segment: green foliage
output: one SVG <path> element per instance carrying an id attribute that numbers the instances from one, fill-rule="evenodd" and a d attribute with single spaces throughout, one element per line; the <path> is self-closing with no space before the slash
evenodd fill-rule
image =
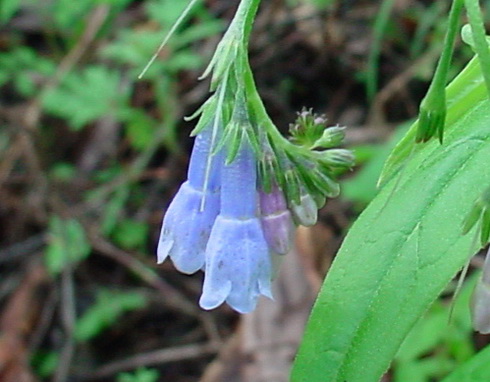
<path id="1" fill-rule="evenodd" d="M 151 369 L 141 368 L 133 373 L 123 373 L 119 374 L 117 378 L 117 382 L 158 382 L 159 374 L 157 370 Z"/>
<path id="2" fill-rule="evenodd" d="M 127 88 L 121 84 L 121 77 L 118 71 L 112 70 L 102 66 L 90 66 L 79 72 L 72 73 L 65 77 L 60 87 L 53 89 L 46 93 L 43 99 L 43 105 L 47 112 L 59 117 L 67 120 L 73 129 L 78 130 L 88 123 L 92 122 L 107 115 L 117 116 L 125 109 L 129 93 Z"/>
<path id="3" fill-rule="evenodd" d="M 104 210 L 102 222 L 101 226 L 102 228 L 102 232 L 106 235 L 111 234 L 115 228 L 118 221 L 121 215 L 121 212 L 127 201 L 129 197 L 129 187 L 125 186 L 120 186 L 115 192 L 112 197 L 107 204 Z"/>
<path id="4" fill-rule="evenodd" d="M 440 382 L 481 382 L 490 380 L 490 346 L 487 347 L 475 355 L 465 363 L 460 366 L 452 373 Z"/>
<path id="5" fill-rule="evenodd" d="M 389 18 L 394 4 L 394 0 L 383 0 L 374 23 L 373 30 L 373 43 L 369 53 L 366 81 L 366 90 L 369 100 L 374 97 L 378 83 L 378 62 L 381 50 L 381 45 L 383 37 L 386 32 L 387 26 L 390 18 Z"/>
<path id="6" fill-rule="evenodd" d="M 34 369 L 36 373 L 39 377 L 46 378 L 53 374 L 59 362 L 59 353 L 52 351 L 48 352 L 38 351 L 32 357 L 31 362 Z"/>
<path id="7" fill-rule="evenodd" d="M 45 263 L 48 270 L 51 274 L 56 274 L 62 271 L 68 264 L 72 265 L 85 259 L 90 253 L 91 247 L 86 237 L 84 229 L 80 223 L 73 219 L 64 219 L 54 214 L 50 219 L 49 226 L 49 243 L 45 251 L 44 258 Z"/>
<path id="8" fill-rule="evenodd" d="M 140 249 L 144 248 L 149 234 L 149 227 L 147 223 L 137 221 L 129 219 L 125 219 L 117 223 L 113 235 L 115 243 L 123 248 L 128 249 Z"/>
<path id="9" fill-rule="evenodd" d="M 10 20 L 10 19 L 20 7 L 21 5 L 21 0 L 2 0 L 2 2 L 0 2 L 0 24 L 5 23 Z"/>
<path id="10" fill-rule="evenodd" d="M 453 83 L 454 96 L 450 105 L 444 145 L 434 141 L 419 146 L 412 153 L 403 146 L 409 144 L 405 137 L 395 150 L 385 169 L 391 172 L 391 179 L 354 224 L 333 264 L 313 310 L 292 375 L 293 382 L 341 381 L 358 382 L 377 381 L 386 370 L 401 343 L 415 322 L 437 297 L 474 250 L 471 246 L 471 235 L 462 236 L 462 224 L 473 204 L 490 182 L 490 173 L 481 165 L 490 162 L 490 102 L 487 98 L 482 75 L 470 64 Z M 396 169 L 400 171 L 400 151 L 403 147 L 405 161 L 400 180 L 396 180 Z M 407 134 L 413 138 L 416 123 Z M 483 91 L 474 92 L 477 87 L 483 87 Z M 391 191 L 399 183 L 397 193 Z"/>
<path id="11" fill-rule="evenodd" d="M 59 162 L 54 164 L 52 169 L 51 170 L 51 176 L 55 179 L 61 181 L 69 181 L 73 179 L 76 175 L 77 170 L 74 165 L 64 162 Z"/>
<path id="12" fill-rule="evenodd" d="M 73 33 L 78 31 L 87 21 L 90 12 L 98 5 L 107 4 L 115 11 L 119 11 L 129 4 L 132 0 L 90 0 L 76 1 L 76 2 L 69 0 L 54 0 L 46 10 L 48 11 L 46 16 L 52 18 L 55 26 L 68 37 Z"/>
<path id="13" fill-rule="evenodd" d="M 151 146 L 154 138 L 157 129 L 162 127 L 157 124 L 157 121 L 141 110 L 132 109 L 124 116 L 125 122 L 125 133 L 132 147 L 139 151 L 143 151 Z"/>
<path id="14" fill-rule="evenodd" d="M 433 379 L 439 380 L 450 372 L 459 364 L 469 359 L 475 353 L 471 339 L 472 329 L 470 316 L 468 308 L 471 294 L 477 278 L 475 273 L 466 283 L 457 299 L 451 316 L 451 304 L 436 301 L 425 315 L 412 329 L 398 351 L 393 364 L 394 372 L 394 382 L 424 382 Z"/>
<path id="15" fill-rule="evenodd" d="M 28 47 L 19 46 L 6 53 L 0 53 L 0 86 L 12 82 L 16 90 L 23 96 L 30 96 L 34 95 L 38 87 L 38 83 L 54 73 L 55 69 L 55 64 L 49 59 L 39 55 L 35 51 Z"/>
<path id="16" fill-rule="evenodd" d="M 149 69 L 144 78 L 148 79 L 157 80 L 164 75 L 174 74 L 181 70 L 195 69 L 201 67 L 204 58 L 188 49 L 190 44 L 216 34 L 224 28 L 221 22 L 210 17 L 202 7 L 196 7 L 189 16 L 197 16 L 201 19 L 201 23 L 195 23 L 182 31 L 178 31 L 169 42 L 165 51 L 165 59 L 157 60 Z M 123 30 L 115 41 L 104 49 L 103 55 L 121 64 L 131 66 L 131 76 L 136 77 L 154 53 L 162 39 L 162 30 L 153 30 Z M 187 3 L 166 0 L 149 2 L 146 9 L 148 15 L 152 20 L 157 21 L 164 29 L 169 29 L 185 7 Z"/>
<path id="17" fill-rule="evenodd" d="M 390 139 L 386 143 L 370 147 L 368 160 L 358 172 L 355 176 L 344 181 L 342 185 L 342 197 L 355 202 L 359 207 L 363 207 L 373 199 L 378 192 L 376 181 L 381 173 L 384 164 L 390 153 L 396 144 L 407 131 L 408 126 L 405 124 L 400 126 Z M 362 152 L 363 148 L 353 148 L 357 160 L 363 157 Z"/>
<path id="18" fill-rule="evenodd" d="M 97 336 L 104 330 L 115 324 L 121 317 L 124 313 L 143 308 L 147 302 L 145 296 L 137 292 L 119 292 L 102 289 L 97 292 L 95 303 L 77 320 L 75 328 L 75 336 L 76 340 L 82 342 L 87 341 Z"/>

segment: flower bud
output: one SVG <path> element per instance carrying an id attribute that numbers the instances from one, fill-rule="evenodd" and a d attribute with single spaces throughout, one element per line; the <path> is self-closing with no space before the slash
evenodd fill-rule
<path id="1" fill-rule="evenodd" d="M 345 136 L 344 127 L 336 126 L 325 129 L 321 137 L 317 140 L 313 144 L 312 148 L 329 148 L 337 146 L 341 144 Z"/>
<path id="2" fill-rule="evenodd" d="M 354 162 L 355 158 L 350 150 L 342 149 L 330 149 L 320 153 L 321 155 L 320 160 L 325 164 L 332 167 L 348 168 L 352 166 Z"/>
<path id="3" fill-rule="evenodd" d="M 296 224 L 307 226 L 311 226 L 316 224 L 318 215 L 317 205 L 314 198 L 310 194 L 306 193 L 302 193 L 300 200 L 300 204 L 291 203 L 291 210 L 293 218 Z"/>
<path id="4" fill-rule="evenodd" d="M 294 236 L 295 227 L 292 218 L 291 214 L 287 207 L 283 192 L 275 185 L 269 194 L 259 190 L 259 198 L 261 214 L 261 223 L 264 231 L 264 235 L 271 251 L 278 254 L 287 254 L 291 248 Z"/>

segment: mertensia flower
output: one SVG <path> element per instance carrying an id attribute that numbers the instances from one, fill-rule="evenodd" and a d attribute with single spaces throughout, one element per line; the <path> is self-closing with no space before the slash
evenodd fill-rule
<path id="1" fill-rule="evenodd" d="M 159 264 L 169 257 L 180 272 L 191 274 L 203 269 L 205 274 L 200 304 L 203 309 L 212 309 L 225 302 L 238 312 L 244 313 L 252 311 L 261 295 L 271 298 L 271 283 L 278 260 L 290 251 L 296 225 L 313 225 L 317 222 L 318 211 L 325 203 L 328 197 L 336 197 L 340 191 L 334 177 L 354 164 L 352 155 L 349 150 L 335 148 L 344 138 L 343 128 L 338 126 L 327 128 L 325 118 L 305 109 L 299 113 L 297 121 L 290 126 L 290 139 L 282 136 L 268 116 L 256 89 L 248 59 L 247 47 L 251 23 L 257 2 L 240 2 L 236 15 L 219 45 L 205 74 L 212 74 L 210 88 L 213 93 L 196 114 L 199 118 L 195 131 L 197 135 L 191 156 L 188 176 L 168 208 L 163 220 L 157 252 Z"/>
<path id="2" fill-rule="evenodd" d="M 162 263 L 169 255 L 178 270 L 184 273 L 191 274 L 204 267 L 205 261 L 205 251 L 210 233 L 219 211 L 220 197 L 219 187 L 220 179 L 219 155 L 215 157 L 211 156 L 212 128 L 206 128 L 196 138 L 190 161 L 187 181 L 183 183 L 169 207 L 163 220 L 160 238 L 157 249 L 158 262 Z"/>
<path id="3" fill-rule="evenodd" d="M 213 309 L 225 301 L 238 312 L 245 313 L 252 311 L 255 307 L 257 298 L 261 294 L 270 297 L 271 269 L 270 251 L 258 215 L 258 201 L 256 187 L 257 178 L 256 159 L 249 142 L 244 138 L 233 162 L 229 164 L 223 164 L 220 169 L 221 177 L 221 195 L 220 212 L 213 226 L 206 250 L 206 256 L 205 277 L 200 305 L 205 309 Z"/>

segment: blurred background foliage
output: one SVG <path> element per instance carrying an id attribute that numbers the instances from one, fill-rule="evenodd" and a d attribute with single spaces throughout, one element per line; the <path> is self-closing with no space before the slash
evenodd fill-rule
<path id="1" fill-rule="evenodd" d="M 239 326 L 238 316 L 225 307 L 212 312 L 201 312 L 196 305 L 202 275 L 180 276 L 168 262 L 157 268 L 153 257 L 161 219 L 168 203 L 185 176 L 192 124 L 183 121 L 206 99 L 208 82 L 197 81 L 234 12 L 238 1 L 203 0 L 193 10 L 185 25 L 180 28 L 141 81 L 136 78 L 188 2 L 172 0 L 1 0 L 0 5 L 0 303 L 0 381 L 82 381 L 93 380 L 126 382 L 197 381 L 206 373 L 209 363 Z M 328 204 L 320 213 L 323 231 L 313 230 L 309 240 L 318 250 L 313 271 L 322 277 L 347 227 L 376 193 L 376 179 L 389 152 L 416 114 L 441 49 L 449 2 L 414 0 L 272 0 L 263 2 L 254 30 L 251 48 L 251 60 L 264 101 L 278 127 L 284 132 L 304 105 L 327 115 L 330 123 L 349 126 L 347 145 L 356 151 L 358 167 L 345 177 L 343 197 Z M 410 382 L 439 380 L 488 342 L 472 334 L 465 305 L 469 297 L 468 286 L 458 301 L 452 324 L 448 324 L 448 295 L 437 302 L 407 340 L 386 377 L 386 381 Z M 453 76 L 470 59 L 471 51 L 459 42 L 453 68 Z M 328 246 L 314 236 L 330 237 Z"/>

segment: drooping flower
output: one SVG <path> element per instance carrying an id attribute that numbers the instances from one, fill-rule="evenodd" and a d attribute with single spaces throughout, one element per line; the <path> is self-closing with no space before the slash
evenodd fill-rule
<path id="1" fill-rule="evenodd" d="M 271 297 L 270 285 L 271 281 L 271 264 L 269 247 L 265 238 L 258 213 L 257 176 L 257 162 L 248 139 L 244 137 L 233 163 L 221 165 L 221 192 L 220 213 L 216 220 L 212 230 L 206 250 L 205 275 L 202 295 L 200 301 L 201 308 L 212 309 L 226 301 L 235 310 L 242 313 L 246 313 L 253 310 L 260 295 Z"/>
<path id="2" fill-rule="evenodd" d="M 162 263 L 167 257 L 171 258 L 176 268 L 181 272 L 191 274 L 204 267 L 205 259 L 205 250 L 212 227 L 219 212 L 220 199 L 219 186 L 219 170 L 220 154 L 211 155 L 213 135 L 212 128 L 207 127 L 197 135 L 194 145 L 190 161 L 188 173 L 188 180 L 182 185 L 168 208 L 164 218 L 157 250 L 158 263 Z"/>

